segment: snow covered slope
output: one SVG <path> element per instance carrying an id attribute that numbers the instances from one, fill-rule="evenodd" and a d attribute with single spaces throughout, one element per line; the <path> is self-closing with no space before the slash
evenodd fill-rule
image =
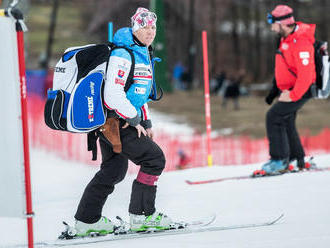
<path id="1" fill-rule="evenodd" d="M 284 248 L 288 247 L 311 248 L 323 248 L 330 247 L 330 172 L 322 172 L 290 174 L 274 177 L 196 185 L 189 185 L 185 183 L 186 178 L 192 181 L 214 179 L 221 177 L 244 175 L 251 173 L 255 168 L 260 168 L 260 164 L 243 166 L 232 166 L 192 169 L 166 173 L 160 177 L 158 189 L 157 206 L 158 210 L 163 211 L 174 219 L 187 220 L 212 213 L 216 213 L 218 217 L 214 225 L 222 225 L 258 222 L 277 216 L 281 213 L 285 214 L 284 219 L 274 226 L 246 229 L 159 237 L 117 241 L 79 246 L 103 248 L 108 247 L 144 247 L 155 247 L 159 248 L 178 247 L 195 248 L 199 247 L 254 248 Z M 41 151 L 32 150 L 31 155 L 32 184 L 33 190 L 34 230 L 36 242 L 55 239 L 63 229 L 62 220 L 73 223 L 73 216 L 82 193 L 86 185 L 99 168 L 63 161 Z M 113 218 L 117 215 L 128 218 L 127 212 L 131 187 L 135 175 L 128 175 L 124 181 L 117 186 L 115 192 L 109 197 L 104 209 L 104 215 Z M 26 221 L 22 219 L 0 218 L 0 247 L 12 247 L 27 243 Z M 330 155 L 320 156 L 315 159 L 319 166 L 330 166 Z"/>

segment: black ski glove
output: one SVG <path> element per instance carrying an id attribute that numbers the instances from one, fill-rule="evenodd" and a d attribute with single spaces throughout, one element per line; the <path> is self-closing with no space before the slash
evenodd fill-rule
<path id="1" fill-rule="evenodd" d="M 265 102 L 269 105 L 271 105 L 273 101 L 276 97 L 280 95 L 280 91 L 277 86 L 276 83 L 275 77 L 273 80 L 273 84 L 271 89 L 267 96 L 265 98 Z"/>

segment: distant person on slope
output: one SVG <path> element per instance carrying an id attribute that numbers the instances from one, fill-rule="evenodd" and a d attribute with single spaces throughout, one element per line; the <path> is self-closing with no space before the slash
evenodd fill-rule
<path id="1" fill-rule="evenodd" d="M 271 30 L 279 35 L 279 44 L 275 59 L 275 85 L 279 90 L 278 94 L 274 88 L 266 99 L 267 104 L 271 104 L 275 97 L 279 95 L 278 101 L 269 109 L 266 115 L 266 129 L 269 142 L 269 148 L 270 160 L 262 166 L 262 170 L 267 174 L 278 174 L 286 171 L 290 160 L 297 159 L 299 168 L 305 168 L 304 158 L 305 154 L 297 131 L 295 122 L 298 110 L 311 98 L 310 86 L 316 81 L 316 76 L 314 58 L 314 45 L 315 24 L 307 24 L 300 22 L 295 22 L 293 11 L 288 5 L 278 5 L 268 16 L 268 23 L 271 24 Z"/>
<path id="2" fill-rule="evenodd" d="M 102 209 L 109 195 L 114 191 L 115 185 L 124 179 L 128 168 L 128 159 L 140 166 L 140 171 L 133 183 L 129 207 L 130 227 L 132 231 L 143 231 L 149 228 L 162 229 L 168 229 L 171 222 L 170 218 L 163 214 L 156 211 L 155 202 L 157 188 L 156 183 L 165 166 L 165 158 L 161 149 L 153 140 L 153 133 L 147 103 L 149 99 L 156 100 L 157 96 L 153 70 L 154 60 L 151 46 L 156 34 L 156 15 L 145 8 L 138 8 L 135 14 L 131 17 L 132 27 L 119 29 L 114 37 L 114 43 L 118 46 L 123 46 L 131 50 L 134 56 L 135 64 L 132 83 L 126 92 L 125 87 L 128 83 L 131 65 L 134 60 L 126 49 L 117 49 L 113 51 L 109 59 L 108 71 L 104 88 L 104 103 L 109 113 L 106 125 L 100 129 L 99 136 L 102 158 L 101 168 L 87 186 L 83 194 L 75 216 L 76 222 L 75 227 L 78 236 L 88 236 L 90 232 L 98 232 L 104 234 L 114 232 L 114 224 L 107 218 L 102 216 Z"/>

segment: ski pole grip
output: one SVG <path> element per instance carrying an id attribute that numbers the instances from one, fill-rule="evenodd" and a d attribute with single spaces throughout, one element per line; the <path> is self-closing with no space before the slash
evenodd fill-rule
<path id="1" fill-rule="evenodd" d="M 17 20 L 23 20 L 23 14 L 19 9 L 15 8 L 9 8 L 5 10 L 5 15 L 13 18 Z"/>
<path id="2" fill-rule="evenodd" d="M 16 20 L 16 30 L 25 32 L 26 31 L 28 30 L 24 22 L 24 19 L 23 12 L 16 8 L 10 7 L 5 9 L 0 9 L 0 16 L 4 16 L 12 18 Z"/>
<path id="3" fill-rule="evenodd" d="M 0 9 L 0 16 L 7 17 L 11 17 L 17 20 L 23 20 L 24 17 L 22 12 L 18 9 L 16 8 L 12 8 L 11 7 L 4 9 Z"/>

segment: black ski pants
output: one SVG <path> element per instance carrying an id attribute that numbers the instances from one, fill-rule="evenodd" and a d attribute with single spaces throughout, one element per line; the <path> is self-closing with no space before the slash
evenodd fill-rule
<path id="1" fill-rule="evenodd" d="M 269 142 L 269 152 L 271 159 L 279 160 L 286 159 L 290 160 L 295 159 L 303 159 L 305 155 L 296 127 L 296 119 L 298 110 L 309 100 L 311 96 L 309 90 L 301 99 L 295 102 L 278 102 L 273 105 L 268 111 L 266 115 L 266 125 L 267 135 Z"/>
<path id="2" fill-rule="evenodd" d="M 99 133 L 99 140 L 102 157 L 102 161 L 100 169 L 87 186 L 79 203 L 77 211 L 75 215 L 75 219 L 87 223 L 96 223 L 101 217 L 102 213 L 102 209 L 107 199 L 108 195 L 114 191 L 115 185 L 124 179 L 128 168 L 128 159 L 140 166 L 140 171 L 150 175 L 160 176 L 165 166 L 165 157 L 160 147 L 148 137 L 141 134 L 140 139 L 137 135 L 137 130 L 130 126 L 124 129 L 121 128 L 126 122 L 120 119 L 120 134 L 122 145 L 122 153 L 118 154 L 113 152 L 111 143 L 104 137 L 102 133 Z M 146 185 L 134 180 L 132 188 L 131 197 L 129 208 L 129 212 L 135 214 L 141 214 L 150 215 L 155 212 L 156 186 L 152 186 Z"/>

